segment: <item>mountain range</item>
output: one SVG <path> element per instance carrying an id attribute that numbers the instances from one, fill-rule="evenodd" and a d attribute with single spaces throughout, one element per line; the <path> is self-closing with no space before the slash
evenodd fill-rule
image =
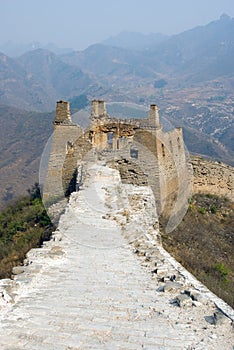
<path id="1" fill-rule="evenodd" d="M 10 48 L 0 55 L 0 108 L 2 157 L 0 172 L 4 169 L 4 180 L 1 185 L 6 187 L 7 172 L 17 168 L 18 161 L 27 153 L 23 167 L 27 167 L 34 162 L 30 155 L 36 159 L 39 155 L 34 154 L 33 149 L 41 150 L 39 143 L 48 137 L 47 123 L 51 124 L 54 114 L 49 113 L 55 108 L 56 100 L 64 99 L 73 101 L 76 96 L 85 95 L 90 101 L 94 98 L 102 98 L 108 101 L 118 101 L 131 102 L 146 105 L 157 103 L 161 109 L 160 113 L 165 116 L 173 123 L 184 127 L 186 143 L 189 149 L 196 153 L 201 153 L 232 164 L 234 157 L 233 121 L 234 107 L 234 19 L 223 14 L 219 19 L 204 26 L 200 26 L 176 35 L 170 36 L 123 32 L 100 43 L 95 44 L 82 51 L 60 50 L 49 46 L 50 50 L 38 44 L 22 54 L 10 58 Z M 18 137 L 28 141 L 30 147 L 19 141 Z M 17 122 L 12 124 L 12 115 L 17 116 Z M 34 127 L 39 128 L 36 138 Z M 3 190 L 5 198 L 11 198 Z M 10 145 L 8 131 L 11 130 Z M 7 159 L 11 159 L 11 166 Z"/>
<path id="2" fill-rule="evenodd" d="M 0 76 L 1 80 L 0 93 L 0 103 L 21 107 L 29 110 L 33 109 L 43 111 L 51 109 L 56 98 L 69 98 L 81 93 L 92 94 L 92 91 L 102 87 L 104 91 L 111 88 L 116 90 L 116 95 L 122 91 L 130 90 L 142 84 L 149 87 L 155 80 L 163 78 L 167 81 L 167 89 L 174 88 L 189 87 L 193 84 L 199 83 L 234 75 L 234 43 L 233 39 L 234 27 L 234 19 L 224 15 L 219 19 L 205 26 L 201 26 L 169 37 L 158 34 L 152 35 L 121 33 L 118 37 L 108 39 L 102 43 L 93 45 L 82 51 L 70 52 L 59 56 L 48 50 L 40 48 L 35 50 L 31 50 L 16 58 L 11 58 L 4 53 L 0 54 Z M 141 50 L 144 40 L 148 49 Z M 131 95 L 129 99 L 135 99 Z"/>
<path id="3" fill-rule="evenodd" d="M 74 51 L 72 48 L 63 48 L 59 47 L 53 43 L 42 44 L 42 43 L 35 41 L 30 43 L 24 44 L 16 43 L 12 41 L 7 41 L 7 42 L 0 44 L 0 52 L 4 52 L 7 56 L 14 57 L 18 57 L 29 51 L 35 50 L 38 49 L 45 49 L 50 51 L 58 55 L 68 53 Z"/>
<path id="4" fill-rule="evenodd" d="M 122 31 L 122 32 L 115 36 L 110 37 L 102 42 L 102 44 L 114 47 L 116 47 L 128 49 L 144 51 L 154 47 L 166 40 L 168 36 L 160 33 L 156 33 L 144 34 L 137 32 Z"/>

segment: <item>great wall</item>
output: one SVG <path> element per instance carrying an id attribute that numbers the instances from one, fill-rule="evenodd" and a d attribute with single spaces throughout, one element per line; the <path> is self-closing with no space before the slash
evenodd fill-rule
<path id="1" fill-rule="evenodd" d="M 59 214 L 59 224 L 50 241 L 44 243 L 43 248 L 29 250 L 23 266 L 13 268 L 13 279 L 0 280 L 0 348 L 5 350 L 38 349 L 56 350 L 101 349 L 202 349 L 233 350 L 234 343 L 233 330 L 234 310 L 212 293 L 189 273 L 164 250 L 161 243 L 158 216 L 162 215 L 166 218 L 169 233 L 182 217 L 192 191 L 226 195 L 233 200 L 233 172 L 230 167 L 212 162 L 208 163 L 197 157 L 190 161 L 184 146 L 182 130 L 164 131 L 161 125 L 157 106 L 151 104 L 147 119 L 141 120 L 121 120 L 107 116 L 105 102 L 95 100 L 92 104 L 90 127 L 84 131 L 72 122 L 67 101 L 58 101 L 55 122 L 55 127 L 48 162 L 48 170 L 43 180 L 43 200 L 52 215 Z"/>

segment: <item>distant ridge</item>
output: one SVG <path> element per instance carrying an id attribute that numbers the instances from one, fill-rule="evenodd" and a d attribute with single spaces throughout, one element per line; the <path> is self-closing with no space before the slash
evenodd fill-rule
<path id="1" fill-rule="evenodd" d="M 28 110 L 45 111 L 51 111 L 54 107 L 54 102 L 58 99 L 70 97 L 76 95 L 83 92 L 91 82 L 89 76 L 76 67 L 70 65 L 61 60 L 59 56 L 45 49 L 38 49 L 28 52 L 16 59 L 11 58 L 4 54 L 0 54 L 0 103 Z"/>
<path id="2" fill-rule="evenodd" d="M 7 41 L 7 42 L 0 44 L 0 51 L 5 53 L 7 56 L 14 57 L 18 57 L 29 51 L 32 51 L 38 49 L 46 49 L 58 55 L 70 53 L 71 52 L 75 50 L 71 48 L 61 48 L 56 45 L 53 43 L 42 44 L 42 43 L 36 41 L 25 44 L 22 44 L 11 41 Z"/>
<path id="3" fill-rule="evenodd" d="M 121 31 L 118 35 L 114 36 L 112 36 L 101 42 L 101 43 L 105 45 L 117 47 L 130 49 L 137 50 L 146 50 L 159 44 L 168 38 L 169 36 L 159 33 L 142 34 L 142 33 L 126 31 Z"/>

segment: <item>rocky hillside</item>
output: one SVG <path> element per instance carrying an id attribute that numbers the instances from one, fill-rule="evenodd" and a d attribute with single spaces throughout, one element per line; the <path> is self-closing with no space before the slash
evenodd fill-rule
<path id="1" fill-rule="evenodd" d="M 191 199 L 188 211 L 180 225 L 172 233 L 167 234 L 162 231 L 163 244 L 170 254 L 193 274 L 211 290 L 234 308 L 233 287 L 234 289 L 234 257 L 233 253 L 234 247 L 234 207 L 233 202 L 224 197 L 208 194 L 197 194 Z"/>
<path id="2" fill-rule="evenodd" d="M 27 110 L 46 111 L 51 111 L 54 107 L 55 101 L 62 98 L 64 99 L 75 96 L 85 90 L 89 86 L 91 79 L 79 69 L 64 62 L 56 54 L 44 49 L 39 49 L 30 51 L 19 58 L 11 58 L 0 52 L 0 103 L 3 104 Z"/>
<path id="3" fill-rule="evenodd" d="M 25 195 L 28 188 L 38 181 L 38 177 L 40 158 L 44 147 L 53 129 L 52 121 L 54 117 L 54 113 L 42 113 L 30 112 L 11 107 L 0 105 L 0 121 L 1 125 L 0 132 L 0 145 L 1 149 L 0 160 L 0 176 L 1 180 L 0 185 L 0 209 L 2 209 L 5 204 L 20 195 Z"/>

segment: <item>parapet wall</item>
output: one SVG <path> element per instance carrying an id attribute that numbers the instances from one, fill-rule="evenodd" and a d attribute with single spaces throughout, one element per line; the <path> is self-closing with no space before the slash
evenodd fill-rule
<path id="1" fill-rule="evenodd" d="M 193 168 L 194 179 L 193 188 L 193 193 L 203 193 L 224 196 L 228 198 L 234 202 L 234 168 L 225 164 L 212 161 L 208 161 L 203 159 L 199 157 L 192 157 L 191 160 Z"/>

